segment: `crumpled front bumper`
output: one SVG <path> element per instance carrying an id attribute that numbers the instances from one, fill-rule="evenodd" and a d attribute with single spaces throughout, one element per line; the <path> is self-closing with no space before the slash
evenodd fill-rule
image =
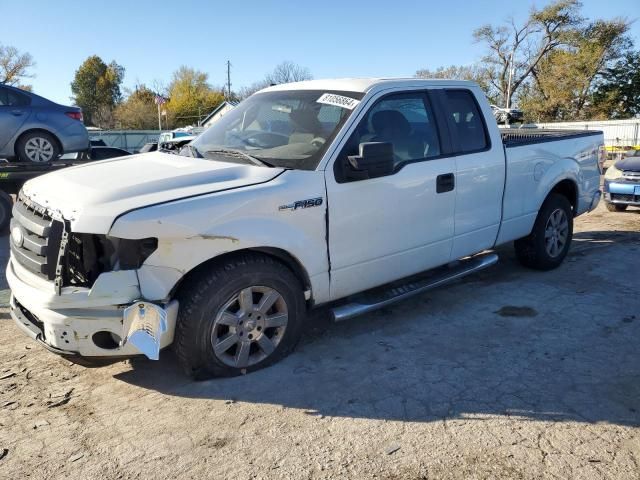
<path id="1" fill-rule="evenodd" d="M 53 352 L 67 356 L 98 357 L 126 357 L 144 354 L 156 360 L 158 355 L 148 348 L 148 342 L 130 341 L 128 336 L 140 330 L 140 326 L 159 325 L 155 333 L 158 350 L 172 343 L 179 303 L 175 300 L 161 305 L 140 301 L 132 281 L 127 282 L 124 275 L 115 275 L 112 280 L 124 288 L 113 290 L 113 296 L 107 295 L 109 280 L 94 284 L 93 289 L 64 289 L 61 295 L 56 295 L 52 287 L 47 290 L 37 283 L 41 280 L 10 259 L 7 268 L 6 275 L 11 291 L 11 316 L 21 330 Z M 140 320 L 133 322 L 140 313 L 140 304 L 146 307 L 147 319 L 155 319 L 151 314 L 160 312 L 161 322 L 145 322 Z M 124 314 L 131 305 L 137 308 L 128 310 L 128 315 Z M 138 333 L 135 337 L 139 340 L 144 334 Z M 138 325 L 132 330 L 132 324 Z"/>

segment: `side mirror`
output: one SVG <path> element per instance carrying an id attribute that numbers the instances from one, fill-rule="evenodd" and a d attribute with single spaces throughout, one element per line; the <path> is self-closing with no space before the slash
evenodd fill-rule
<path id="1" fill-rule="evenodd" d="M 349 156 L 345 170 L 346 178 L 353 180 L 358 180 L 374 178 L 389 175 L 393 173 L 394 165 L 393 144 L 389 142 L 368 142 L 359 144 L 359 155 L 355 156 Z"/>

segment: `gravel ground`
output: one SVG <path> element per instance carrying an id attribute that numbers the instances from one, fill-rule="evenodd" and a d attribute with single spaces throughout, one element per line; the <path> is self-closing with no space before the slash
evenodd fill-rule
<path id="1" fill-rule="evenodd" d="M 159 362 L 135 360 L 95 369 L 77 366 L 46 351 L 19 333 L 4 308 L 0 309 L 0 478 L 247 478 L 380 478 L 384 479 L 481 478 L 640 478 L 640 351 L 640 302 L 637 291 L 640 268 L 640 210 L 611 214 L 602 207 L 577 221 L 574 245 L 564 266 L 546 274 L 519 267 L 510 248 L 500 249 L 500 264 L 455 284 L 341 325 L 319 319 L 310 327 L 295 354 L 273 367 L 244 377 L 195 383 L 182 377 L 171 352 L 164 352 Z M 2 260 L 7 262 L 6 236 L 2 241 Z"/>

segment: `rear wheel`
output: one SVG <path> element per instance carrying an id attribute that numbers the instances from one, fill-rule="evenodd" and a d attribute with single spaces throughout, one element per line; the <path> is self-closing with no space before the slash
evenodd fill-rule
<path id="1" fill-rule="evenodd" d="M 216 376 L 233 376 L 253 371 L 271 365 L 291 352 L 300 338 L 305 309 L 302 284 L 290 269 L 270 257 L 256 254 L 245 254 L 207 270 L 195 273 L 183 286 L 178 297 L 180 302 L 174 346 L 178 359 L 186 373 L 196 379 L 204 379 Z"/>
<path id="2" fill-rule="evenodd" d="M 35 131 L 22 136 L 17 143 L 16 152 L 20 161 L 29 161 L 39 163 L 49 162 L 58 158 L 61 153 L 56 140 L 52 135 L 45 132 Z"/>
<path id="3" fill-rule="evenodd" d="M 573 231 L 573 213 L 568 199 L 562 195 L 553 192 L 546 199 L 539 212 L 530 235 L 514 242 L 517 258 L 524 266 L 540 270 L 548 270 L 556 268 L 561 264 L 569 250 Z"/>
<path id="4" fill-rule="evenodd" d="M 627 209 L 627 205 L 615 204 L 607 202 L 605 202 L 606 207 L 608 211 L 617 212 L 622 212 L 626 210 Z"/>

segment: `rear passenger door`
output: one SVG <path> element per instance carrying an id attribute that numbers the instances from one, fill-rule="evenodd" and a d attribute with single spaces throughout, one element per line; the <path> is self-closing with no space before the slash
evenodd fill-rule
<path id="1" fill-rule="evenodd" d="M 453 260 L 494 246 L 501 221 L 502 201 L 505 177 L 505 160 L 502 143 L 493 146 L 485 118 L 491 112 L 483 112 L 472 91 L 468 89 L 445 89 L 437 92 L 440 104 L 446 113 L 448 126 L 452 143 L 452 150 L 456 160 L 456 181 L 455 232 L 451 256 Z"/>
<path id="2" fill-rule="evenodd" d="M 30 98 L 26 95 L 16 92 L 12 89 L 0 86 L 0 150 L 12 139 L 29 116 L 29 110 Z"/>

